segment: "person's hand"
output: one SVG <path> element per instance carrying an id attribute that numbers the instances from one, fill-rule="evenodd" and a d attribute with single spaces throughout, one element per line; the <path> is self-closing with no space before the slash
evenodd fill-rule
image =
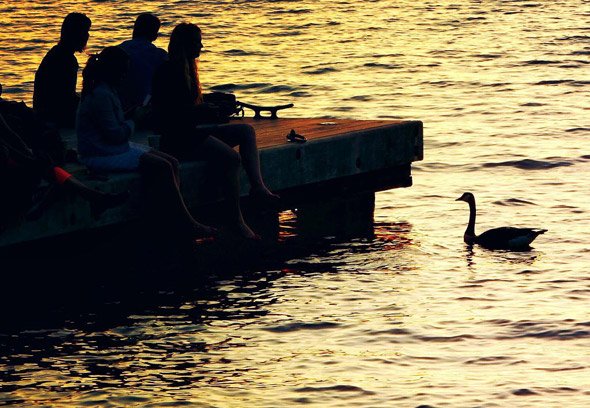
<path id="1" fill-rule="evenodd" d="M 137 126 L 141 126 L 145 124 L 150 113 L 150 107 L 141 106 L 140 107 L 136 107 L 131 114 L 131 119 L 135 122 Z"/>

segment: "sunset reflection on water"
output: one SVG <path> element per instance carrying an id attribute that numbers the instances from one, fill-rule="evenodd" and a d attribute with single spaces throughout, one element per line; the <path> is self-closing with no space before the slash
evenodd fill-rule
<path id="1" fill-rule="evenodd" d="M 468 406 L 587 406 L 590 384 L 588 315 L 590 243 L 588 236 L 590 165 L 590 70 L 586 3 L 577 1 L 434 2 L 220 1 L 80 2 L 57 1 L 0 3 L 0 76 L 5 98 L 31 100 L 34 72 L 41 58 L 56 41 L 63 16 L 72 11 L 85 11 L 93 21 L 88 53 L 128 38 L 137 13 L 153 10 L 164 23 L 157 45 L 165 49 L 170 31 L 179 21 L 193 21 L 203 28 L 205 49 L 200 69 L 205 87 L 234 92 L 244 101 L 265 104 L 294 103 L 287 116 L 371 119 L 419 119 L 425 123 L 425 160 L 413 165 L 413 187 L 377 193 L 373 230 L 355 237 L 319 236 L 305 240 L 294 212 L 281 214 L 279 253 L 243 269 L 204 268 L 200 262 L 162 271 L 160 279 L 142 277 L 126 284 L 109 280 L 96 287 L 80 287 L 52 301 L 81 297 L 71 308 L 36 304 L 33 315 L 43 316 L 35 324 L 7 326 L 0 336 L 0 404 L 33 405 L 237 406 Z M 469 208 L 454 200 L 465 191 L 472 191 L 478 199 L 477 232 L 504 225 L 547 228 L 529 252 L 492 251 L 464 245 L 462 239 Z"/>

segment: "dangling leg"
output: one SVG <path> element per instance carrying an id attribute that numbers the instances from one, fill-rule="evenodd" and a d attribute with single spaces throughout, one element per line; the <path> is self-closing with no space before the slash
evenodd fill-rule
<path id="1" fill-rule="evenodd" d="M 228 224 L 241 236 L 247 239 L 257 239 L 259 238 L 246 223 L 241 212 L 240 201 L 239 173 L 240 157 L 238 153 L 225 143 L 209 135 L 202 143 L 199 148 L 199 155 L 207 159 L 215 169 L 222 177 L 222 186 L 224 197 L 229 208 L 229 220 Z"/>
<path id="2" fill-rule="evenodd" d="M 153 149 L 149 151 L 149 152 L 154 155 L 160 157 L 169 162 L 172 166 L 176 184 L 180 189 L 180 172 L 179 170 L 180 162 L 173 156 L 158 150 L 154 149 Z"/>
<path id="3" fill-rule="evenodd" d="M 251 186 L 251 193 L 256 196 L 271 201 L 279 201 L 279 196 L 271 192 L 265 184 L 263 180 L 260 167 L 259 154 L 257 146 L 255 130 L 252 126 L 245 124 L 231 124 L 227 125 L 218 126 L 214 132 L 214 136 L 232 147 L 239 146 L 239 150 L 243 165 Z"/>
<path id="4" fill-rule="evenodd" d="M 90 203 L 91 214 L 93 218 L 98 219 L 105 210 L 122 205 L 128 199 L 129 195 L 127 191 L 119 193 L 106 193 L 89 187 L 83 183 L 61 167 L 51 165 L 46 171 L 43 171 L 44 177 L 50 184 L 41 197 L 32 207 L 27 213 L 26 218 L 32 220 L 38 219 L 47 208 L 57 199 L 59 190 L 62 189 L 79 195 Z"/>
<path id="5" fill-rule="evenodd" d="M 154 222 L 162 218 L 167 219 L 171 219 L 174 225 L 194 236 L 213 235 L 216 231 L 214 228 L 201 224 L 194 219 L 186 206 L 178 187 L 173 164 L 162 157 L 151 152 L 146 152 L 140 158 L 140 164 L 139 169 L 147 185 L 147 191 L 149 195 L 147 204 Z"/>
<path id="6" fill-rule="evenodd" d="M 121 205 L 129 198 L 129 192 L 113 193 L 106 193 L 89 187 L 62 168 L 57 166 L 53 167 L 54 179 L 55 182 L 67 191 L 73 192 L 89 202 L 92 216 L 97 220 L 105 210 Z"/>

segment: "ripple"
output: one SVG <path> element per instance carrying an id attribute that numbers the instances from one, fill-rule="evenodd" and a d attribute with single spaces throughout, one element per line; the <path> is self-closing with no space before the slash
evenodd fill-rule
<path id="1" fill-rule="evenodd" d="M 295 87 L 286 85 L 271 85 L 273 86 L 268 86 L 261 89 L 259 90 L 261 91 L 258 92 L 267 94 L 285 92 L 291 91 L 295 91 L 297 90 Z"/>
<path id="2" fill-rule="evenodd" d="M 296 91 L 289 93 L 289 96 L 296 97 L 307 97 L 312 95 L 311 93 L 304 91 Z"/>
<path id="3" fill-rule="evenodd" d="M 268 83 L 249 83 L 239 84 L 230 83 L 226 84 L 221 84 L 213 86 L 210 89 L 214 91 L 232 91 L 239 90 L 254 89 L 258 89 L 265 88 L 271 85 Z"/>
<path id="4" fill-rule="evenodd" d="M 514 206 L 529 205 L 536 205 L 536 204 L 530 201 L 514 198 L 509 198 L 511 199 L 493 201 L 493 204 L 505 206 L 511 206 L 516 205 Z"/>
<path id="5" fill-rule="evenodd" d="M 572 80 L 543 80 L 533 84 L 536 85 L 557 85 L 561 84 L 570 83 L 574 81 Z"/>
<path id="6" fill-rule="evenodd" d="M 472 301 L 483 302 L 498 301 L 498 299 L 487 298 L 481 297 L 474 297 L 462 296 L 464 297 L 459 297 L 454 300 L 461 301 Z"/>
<path id="7" fill-rule="evenodd" d="M 538 395 L 538 393 L 529 389 L 524 388 L 522 389 L 513 390 L 512 393 L 513 394 L 519 396 L 527 396 Z"/>
<path id="8" fill-rule="evenodd" d="M 393 69 L 398 69 L 402 68 L 402 66 L 397 64 L 393 64 L 377 63 L 369 62 L 371 63 L 366 63 L 362 65 L 365 67 L 373 68 L 386 69 L 388 70 Z"/>
<path id="9" fill-rule="evenodd" d="M 335 386 L 316 387 L 308 386 L 294 389 L 295 392 L 312 393 L 320 393 L 336 391 L 337 392 L 347 392 L 360 393 L 364 395 L 374 395 L 376 392 L 366 390 L 360 387 L 348 385 L 333 385 Z"/>
<path id="10" fill-rule="evenodd" d="M 223 56 L 224 55 L 231 56 L 248 56 L 257 54 L 255 53 L 254 53 L 239 49 L 229 49 L 231 50 L 222 51 Z"/>
<path id="11" fill-rule="evenodd" d="M 573 86 L 580 87 L 585 86 L 590 84 L 590 81 L 584 81 L 568 79 L 563 79 L 565 80 L 545 80 L 534 83 L 532 84 L 535 85 L 560 85 L 565 84 Z"/>
<path id="12" fill-rule="evenodd" d="M 409 330 L 401 328 L 394 328 L 392 329 L 371 331 L 371 335 L 391 334 L 394 335 L 408 335 L 412 333 Z"/>
<path id="13" fill-rule="evenodd" d="M 506 328 L 508 333 L 495 336 L 494 339 L 499 340 L 505 340 L 523 338 L 532 338 L 563 341 L 590 338 L 590 330 L 580 330 L 580 326 L 585 328 L 584 323 L 576 323 L 569 320 L 557 321 L 533 321 L 529 320 L 513 321 L 501 319 L 489 320 L 481 323 L 484 324 L 490 324 Z"/>
<path id="14" fill-rule="evenodd" d="M 494 59 L 501 58 L 505 55 L 501 54 L 475 54 L 471 56 L 475 58 L 488 59 Z"/>
<path id="15" fill-rule="evenodd" d="M 313 11 L 310 9 L 283 9 L 279 10 L 274 10 L 269 12 L 269 14 L 305 14 L 310 13 Z"/>
<path id="16" fill-rule="evenodd" d="M 333 67 L 322 67 L 324 68 L 319 68 L 314 70 L 304 71 L 302 72 L 308 75 L 320 75 L 333 72 L 338 72 L 339 70 Z"/>
<path id="17" fill-rule="evenodd" d="M 559 61 L 545 60 L 527 60 L 529 61 L 524 61 L 523 60 L 522 65 L 549 65 L 553 64 L 560 63 Z"/>
<path id="18" fill-rule="evenodd" d="M 574 163 L 567 161 L 559 161 L 555 162 L 547 161 L 543 161 L 531 159 L 524 159 L 520 160 L 513 160 L 501 162 L 493 163 L 485 163 L 480 166 L 484 168 L 507 167 L 511 167 L 518 168 L 524 170 L 542 170 L 560 167 L 572 166 Z"/>
<path id="19" fill-rule="evenodd" d="M 346 99 L 346 100 L 359 101 L 369 101 L 374 99 L 375 98 L 371 95 L 356 95 L 351 97 Z"/>
<path id="20" fill-rule="evenodd" d="M 340 327 L 340 324 L 331 322 L 321 322 L 317 323 L 292 323 L 284 325 L 262 328 L 265 330 L 271 332 L 281 333 L 286 332 L 293 332 L 303 330 L 314 330 L 331 329 L 335 328 Z"/>
<path id="21" fill-rule="evenodd" d="M 499 363 L 513 362 L 513 357 L 503 356 L 490 356 L 488 357 L 481 357 L 465 361 L 464 364 L 473 365 L 495 365 Z"/>
<path id="22" fill-rule="evenodd" d="M 540 338 L 552 340 L 566 340 L 586 338 L 590 338 L 590 331 L 584 330 L 577 330 L 562 329 L 558 330 L 549 330 L 536 332 L 526 333 L 515 337 L 524 338 Z"/>
<path id="23" fill-rule="evenodd" d="M 566 367 L 552 368 L 554 367 L 548 368 L 534 368 L 537 370 L 549 372 L 560 372 L 565 371 L 582 370 L 588 368 L 585 366 L 574 366 L 572 367 Z"/>
<path id="24" fill-rule="evenodd" d="M 467 340 L 473 339 L 477 339 L 478 337 L 468 334 L 460 334 L 462 335 L 446 336 L 415 336 L 415 338 L 421 341 L 428 342 L 442 343 L 455 342 L 461 342 Z"/>

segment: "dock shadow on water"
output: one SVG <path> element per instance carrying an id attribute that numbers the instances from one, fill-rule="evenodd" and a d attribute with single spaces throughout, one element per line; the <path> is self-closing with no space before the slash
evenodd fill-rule
<path id="1" fill-rule="evenodd" d="M 386 246 L 395 241 L 396 229 L 380 224 L 374 227 L 372 216 L 373 202 L 366 201 L 361 212 L 358 203 L 332 203 L 341 210 L 331 213 L 327 204 L 315 209 L 305 208 L 280 213 L 278 218 L 271 216 L 258 217 L 250 222 L 265 238 L 261 242 L 249 243 L 230 239 L 206 240 L 194 246 L 182 246 L 177 242 L 152 241 L 153 236 L 139 225 L 129 225 L 86 240 L 55 242 L 36 249 L 17 248 L 5 262 L 7 280 L 2 290 L 2 322 L 0 329 L 0 403 L 27 405 L 28 399 L 46 393 L 57 401 L 71 393 L 82 395 L 95 392 L 108 394 L 111 387 L 124 386 L 122 369 L 111 363 L 112 359 L 129 361 L 131 365 L 139 364 L 136 348 L 140 343 L 151 342 L 151 347 L 194 356 L 190 361 L 174 363 L 154 359 L 149 362 L 149 370 L 173 370 L 161 378 L 160 387 L 192 386 L 194 382 L 208 382 L 236 375 L 230 361 L 221 364 L 214 359 L 227 347 L 240 347 L 228 339 L 211 342 L 207 340 L 190 342 L 175 338 L 174 331 L 199 333 L 214 325 L 245 322 L 265 316 L 276 299 L 269 290 L 278 279 L 295 274 L 335 273 L 338 268 L 322 255 L 349 242 L 363 243 L 350 248 L 359 252 L 374 250 L 374 245 Z M 171 330 L 164 340 L 149 331 Z M 350 224 L 345 216 L 345 208 L 355 208 Z M 309 256 L 322 262 L 305 262 Z M 323 222 L 312 222 L 315 213 Z M 121 404 L 142 402 L 120 400 Z"/>
<path id="2" fill-rule="evenodd" d="M 171 239 L 169 234 L 160 234 L 138 222 L 104 229 L 99 232 L 60 239 L 55 238 L 30 245 L 12 247 L 2 253 L 4 276 L 0 303 L 12 311 L 2 315 L 2 330 L 18 330 L 28 327 L 46 327 L 60 325 L 74 315 L 113 316 L 113 310 L 118 309 L 123 316 L 130 310 L 159 304 L 164 299 L 177 299 L 181 302 L 188 289 L 191 297 L 215 287 L 218 281 L 240 276 L 247 281 L 249 275 L 267 274 L 270 279 L 273 271 L 282 270 L 288 261 L 327 251 L 335 245 L 359 238 L 370 241 L 383 231 L 383 226 L 376 226 L 373 221 L 374 196 L 370 194 L 359 198 L 332 200 L 278 213 L 249 211 L 248 221 L 262 237 L 261 241 L 246 240 L 221 232 L 217 238 L 191 240 Z M 330 264 L 315 265 L 324 270 L 332 270 Z M 171 295 L 162 297 L 163 291 Z"/>

